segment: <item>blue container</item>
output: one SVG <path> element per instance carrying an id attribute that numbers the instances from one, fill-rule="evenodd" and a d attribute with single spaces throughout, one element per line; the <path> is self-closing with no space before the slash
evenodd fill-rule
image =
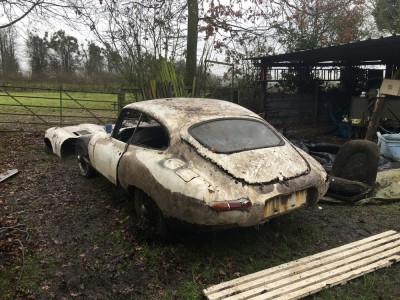
<path id="1" fill-rule="evenodd" d="M 380 153 L 385 157 L 398 161 L 400 161 L 400 134 L 385 134 L 381 135 L 378 131 L 377 136 L 378 134 L 378 144 L 380 147 Z"/>
<path id="2" fill-rule="evenodd" d="M 104 125 L 104 129 L 107 133 L 111 133 L 112 131 L 112 124 L 106 124 Z"/>

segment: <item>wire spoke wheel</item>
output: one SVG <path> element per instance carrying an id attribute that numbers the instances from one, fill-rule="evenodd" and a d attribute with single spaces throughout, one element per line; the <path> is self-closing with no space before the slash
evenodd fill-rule
<path id="1" fill-rule="evenodd" d="M 87 152 L 84 146 L 80 142 L 77 146 L 77 154 L 78 160 L 79 172 L 82 176 L 87 177 L 91 177 L 95 174 L 93 167 L 91 166 Z"/>

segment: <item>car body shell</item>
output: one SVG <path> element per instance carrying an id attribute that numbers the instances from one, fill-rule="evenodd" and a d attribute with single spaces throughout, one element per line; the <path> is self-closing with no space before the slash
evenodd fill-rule
<path id="1" fill-rule="evenodd" d="M 77 138 L 81 136 L 90 135 L 97 132 L 105 132 L 104 127 L 100 125 L 92 124 L 81 124 L 76 126 L 56 127 L 52 127 L 46 130 L 44 139 L 45 143 L 57 156 L 61 157 L 65 155 L 73 150 L 76 143 Z"/>
<path id="2" fill-rule="evenodd" d="M 168 146 L 161 149 L 152 149 L 123 142 L 115 138 L 115 133 L 109 134 L 103 131 L 96 132 L 86 138 L 88 157 L 91 165 L 112 182 L 126 190 L 140 189 L 152 199 L 166 218 L 186 224 L 205 226 L 211 228 L 243 227 L 261 224 L 271 218 L 294 210 L 307 205 L 314 205 L 325 194 L 327 187 L 327 174 L 318 162 L 301 150 L 295 147 L 261 117 L 242 107 L 232 103 L 220 100 L 193 98 L 175 98 L 144 101 L 127 105 L 122 112 L 132 110 L 138 111 L 151 117 L 164 127 L 168 135 Z M 253 120 L 263 123 L 281 139 L 282 143 L 278 146 L 228 153 L 218 153 L 206 147 L 190 134 L 190 129 L 193 125 L 212 120 L 228 118 L 234 120 Z M 242 203 L 251 201 L 251 206 L 239 209 L 230 209 L 230 203 Z M 227 204 L 226 209 L 214 209 L 220 204 Z"/>

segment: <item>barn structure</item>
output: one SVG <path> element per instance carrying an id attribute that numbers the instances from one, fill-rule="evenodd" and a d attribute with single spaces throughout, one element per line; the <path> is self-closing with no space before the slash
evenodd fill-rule
<path id="1" fill-rule="evenodd" d="M 372 94 L 379 88 L 384 78 L 394 78 L 399 75 L 400 59 L 400 35 L 395 35 L 384 37 L 313 49 L 275 55 L 251 58 L 259 70 L 260 97 L 258 111 L 264 115 L 267 120 L 276 125 L 291 123 L 316 123 L 337 120 L 346 115 L 362 124 L 367 121 L 369 100 L 376 95 Z M 386 107 L 383 116 L 400 124 L 400 97 L 386 100 Z"/>

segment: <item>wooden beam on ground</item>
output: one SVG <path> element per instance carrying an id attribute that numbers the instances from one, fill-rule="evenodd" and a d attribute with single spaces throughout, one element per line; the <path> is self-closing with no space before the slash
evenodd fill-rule
<path id="1" fill-rule="evenodd" d="M 203 290 L 203 294 L 210 300 L 223 299 L 227 300 L 242 299 L 299 299 L 335 285 L 342 284 L 352 279 L 400 261 L 400 234 L 395 231 L 387 231 L 380 234 L 355 242 L 310 256 L 232 280 L 215 285 Z"/>
<path id="2" fill-rule="evenodd" d="M 12 169 L 7 171 L 6 171 L 0 174 L 0 182 L 1 182 L 13 176 L 18 173 L 18 170 L 16 169 Z"/>

